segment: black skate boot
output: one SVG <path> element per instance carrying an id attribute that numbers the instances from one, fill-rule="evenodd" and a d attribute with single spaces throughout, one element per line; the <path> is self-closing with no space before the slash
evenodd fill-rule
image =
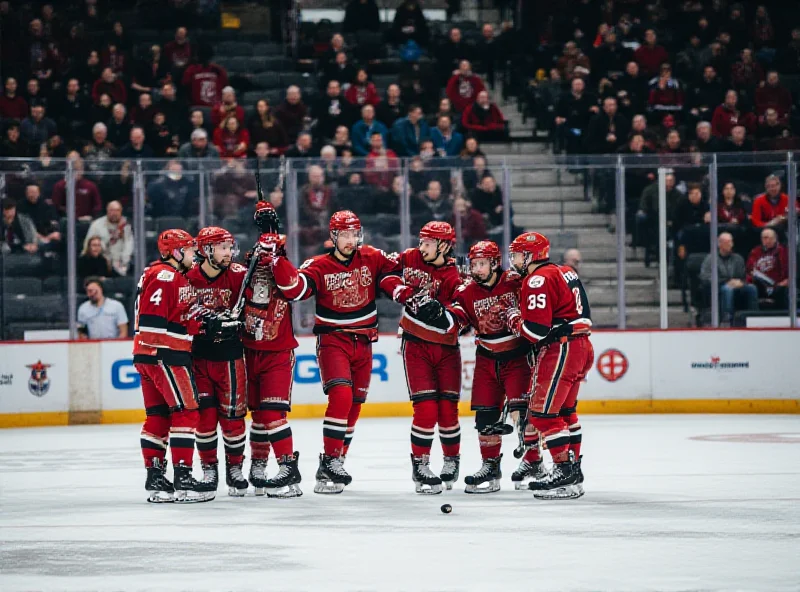
<path id="1" fill-rule="evenodd" d="M 544 463 L 540 460 L 529 463 L 523 459 L 518 467 L 512 474 L 511 479 L 514 484 L 516 490 L 528 490 L 528 481 L 535 480 L 543 479 L 547 474 L 544 468 Z"/>
<path id="2" fill-rule="evenodd" d="M 284 498 L 299 497 L 303 494 L 298 485 L 301 481 L 301 476 L 298 469 L 298 463 L 299 453 L 295 451 L 292 455 L 286 455 L 280 458 L 278 462 L 280 468 L 278 472 L 274 477 L 267 480 L 265 486 L 267 496 L 273 498 Z"/>
<path id="3" fill-rule="evenodd" d="M 149 494 L 148 498 L 148 502 L 155 503 L 170 503 L 174 501 L 174 488 L 172 483 L 165 476 L 166 462 L 161 459 L 153 459 L 152 466 L 147 468 L 147 475 L 145 487 Z"/>
<path id="4" fill-rule="evenodd" d="M 248 481 L 243 477 L 243 463 L 231 463 L 226 459 L 226 483 L 228 487 L 228 492 L 229 496 L 238 497 L 243 497 L 246 495 L 249 485 Z"/>
<path id="5" fill-rule="evenodd" d="M 440 478 L 447 490 L 451 490 L 455 481 L 458 479 L 460 466 L 460 455 L 453 456 L 444 456 L 444 461 L 442 471 L 440 475 Z"/>
<path id="6" fill-rule="evenodd" d="M 314 493 L 327 494 L 337 494 L 342 492 L 345 486 L 352 482 L 352 478 L 344 469 L 342 465 L 342 458 L 320 454 L 320 463 L 315 477 L 317 482 L 314 488 Z"/>
<path id="7" fill-rule="evenodd" d="M 575 464 L 578 475 L 577 483 L 581 485 L 584 481 L 584 476 L 582 472 L 581 467 L 582 455 L 578 457 L 578 459 L 573 463 Z"/>
<path id="8" fill-rule="evenodd" d="M 218 483 L 219 479 L 218 474 L 218 462 L 213 462 L 215 463 L 203 464 L 201 466 L 203 473 L 202 485 L 209 490 L 216 491 L 218 487 Z"/>
<path id="9" fill-rule="evenodd" d="M 266 493 L 267 469 L 268 459 L 252 459 L 249 477 L 250 484 L 254 486 L 254 494 L 257 496 L 264 496 Z"/>
<path id="10" fill-rule="evenodd" d="M 425 494 L 438 494 L 442 493 L 442 479 L 434 474 L 430 469 L 430 459 L 429 455 L 423 455 L 419 457 L 415 457 L 412 452 L 411 456 L 412 466 L 412 479 L 415 484 L 415 489 L 416 493 Z"/>
<path id="11" fill-rule="evenodd" d="M 498 458 L 484 459 L 481 467 L 475 474 L 466 476 L 465 481 L 466 486 L 465 492 L 469 494 L 482 494 L 496 492 L 500 490 L 500 479 L 502 478 L 501 465 L 502 454 Z"/>
<path id="12" fill-rule="evenodd" d="M 174 466 L 174 476 L 175 498 L 175 503 L 196 503 L 210 501 L 214 499 L 216 494 L 216 490 L 211 490 L 209 484 L 195 480 L 192 474 L 192 467 L 181 463 Z"/>
<path id="13" fill-rule="evenodd" d="M 552 499 L 574 499 L 583 495 L 583 490 L 577 482 L 578 473 L 572 460 L 554 464 L 553 469 L 541 479 L 529 482 L 529 489 L 534 491 L 534 498 L 547 500 Z"/>

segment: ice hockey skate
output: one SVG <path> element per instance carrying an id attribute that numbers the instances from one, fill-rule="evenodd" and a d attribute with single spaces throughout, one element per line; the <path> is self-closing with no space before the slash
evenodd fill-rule
<path id="1" fill-rule="evenodd" d="M 343 461 L 341 457 L 336 457 L 320 454 L 320 463 L 315 477 L 317 482 L 314 488 L 314 493 L 325 494 L 337 494 L 342 492 L 345 486 L 351 484 L 352 478 L 343 468 Z"/>
<path id="2" fill-rule="evenodd" d="M 192 468 L 182 463 L 174 466 L 174 471 L 175 503 L 197 503 L 210 501 L 214 499 L 216 495 L 216 489 L 211 489 L 212 485 L 196 480 L 192 475 Z"/>
<path id="3" fill-rule="evenodd" d="M 145 487 L 149 494 L 148 498 L 148 502 L 153 503 L 170 503 L 174 501 L 174 488 L 172 483 L 165 476 L 166 464 L 164 460 L 155 458 L 152 462 L 152 466 L 147 468 L 147 475 Z"/>
<path id="4" fill-rule="evenodd" d="M 254 496 L 262 496 L 266 495 L 267 469 L 268 459 L 252 459 L 249 477 L 249 482 L 254 488 Z"/>
<path id="5" fill-rule="evenodd" d="M 502 478 L 501 465 L 502 454 L 500 457 L 484 459 L 481 467 L 475 474 L 466 476 L 465 481 L 466 486 L 465 492 L 469 494 L 485 494 L 500 491 L 500 479 Z"/>
<path id="6" fill-rule="evenodd" d="M 431 471 L 429 466 L 430 460 L 429 455 L 423 455 L 419 457 L 415 457 L 412 452 L 411 456 L 412 468 L 412 479 L 415 484 L 415 492 L 421 494 L 438 494 L 442 493 L 442 480 Z"/>
<path id="7" fill-rule="evenodd" d="M 543 479 L 547 474 L 544 468 L 544 464 L 541 460 L 530 463 L 523 459 L 516 470 L 512 474 L 511 479 L 514 484 L 515 490 L 529 490 L 528 485 L 531 480 L 536 480 Z"/>
<path id="8" fill-rule="evenodd" d="M 576 468 L 576 464 L 571 461 L 560 463 L 555 463 L 550 472 L 545 475 L 542 479 L 534 480 L 529 483 L 529 489 L 534 491 L 534 497 L 541 500 L 562 499 L 575 499 L 580 497 L 584 494 L 582 486 L 578 482 L 578 473 Z"/>
<path id="9" fill-rule="evenodd" d="M 301 481 L 301 476 L 297 466 L 299 454 L 296 450 L 292 455 L 286 455 L 278 460 L 279 470 L 277 474 L 264 482 L 264 488 L 268 497 L 273 498 L 289 498 L 302 496 L 302 491 L 298 485 Z"/>
<path id="10" fill-rule="evenodd" d="M 216 491 L 218 487 L 218 463 L 211 463 L 207 464 L 202 464 L 201 466 L 203 473 L 202 483 Z"/>
<path id="11" fill-rule="evenodd" d="M 445 486 L 447 490 L 451 490 L 453 488 L 453 484 L 458 480 L 460 465 L 460 455 L 454 456 L 445 456 L 442 471 L 440 475 L 440 479 Z"/>
<path id="12" fill-rule="evenodd" d="M 248 481 L 244 478 L 242 470 L 243 466 L 243 463 L 233 464 L 226 461 L 226 483 L 228 487 L 228 495 L 234 497 L 243 497 L 246 495 L 249 485 Z"/>

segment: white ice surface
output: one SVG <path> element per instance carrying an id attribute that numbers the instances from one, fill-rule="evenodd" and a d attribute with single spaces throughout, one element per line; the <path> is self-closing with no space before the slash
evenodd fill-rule
<path id="1" fill-rule="evenodd" d="M 484 497 L 463 494 L 463 476 L 479 468 L 477 437 L 469 419 L 463 419 L 462 473 L 456 489 L 438 496 L 415 495 L 410 477 L 408 419 L 365 419 L 359 422 L 347 467 L 355 481 L 342 495 L 324 496 L 312 492 L 321 434 L 321 421 L 292 421 L 305 495 L 299 499 L 229 498 L 222 486 L 215 502 L 186 506 L 146 504 L 137 425 L 0 430 L 0 585 L 2 591 L 278 591 L 385 591 L 682 590 L 800 590 L 800 416 L 585 416 L 584 421 L 586 496 L 574 501 L 545 502 L 513 489 L 509 479 L 516 463 L 511 454 L 516 436 L 505 437 L 503 492 Z M 724 434 L 783 434 L 781 443 L 698 441 L 691 437 Z M 453 504 L 453 513 L 445 516 L 438 508 L 445 502 Z M 440 454 L 435 454 L 434 468 L 440 468 Z"/>

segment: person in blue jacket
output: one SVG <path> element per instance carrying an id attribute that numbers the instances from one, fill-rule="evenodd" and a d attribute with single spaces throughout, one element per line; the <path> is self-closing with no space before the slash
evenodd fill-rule
<path id="1" fill-rule="evenodd" d="M 364 105 L 361 111 L 362 119 L 354 124 L 351 130 L 351 139 L 354 155 L 360 157 L 364 157 L 368 155 L 371 149 L 370 144 L 370 139 L 373 133 L 377 132 L 381 133 L 384 142 L 384 146 L 388 145 L 388 131 L 385 125 L 375 119 L 375 108 L 371 105 Z"/>
<path id="2" fill-rule="evenodd" d="M 452 157 L 459 155 L 464 145 L 464 139 L 462 134 L 454 130 L 450 117 L 446 115 L 441 115 L 437 121 L 437 127 L 431 130 L 431 138 L 434 144 L 434 147 L 438 155 L 443 157 L 447 156 Z"/>
<path id="3" fill-rule="evenodd" d="M 423 117 L 423 111 L 419 105 L 412 104 L 409 108 L 407 116 L 397 120 L 392 127 L 392 144 L 396 153 L 402 157 L 411 157 L 420 154 L 420 143 L 425 139 L 430 138 L 430 127 Z"/>

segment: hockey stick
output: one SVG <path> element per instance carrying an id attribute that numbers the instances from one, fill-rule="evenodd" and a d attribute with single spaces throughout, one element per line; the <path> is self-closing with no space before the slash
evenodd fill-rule
<path id="1" fill-rule="evenodd" d="M 481 435 L 497 435 L 502 436 L 509 435 L 514 432 L 514 427 L 506 422 L 509 412 L 508 401 L 506 401 L 503 408 L 500 420 L 496 423 L 485 428 L 481 431 Z"/>
<path id="2" fill-rule="evenodd" d="M 520 418 L 518 422 L 517 432 L 518 434 L 518 447 L 513 451 L 513 455 L 517 460 L 523 457 L 528 446 L 524 443 L 524 431 L 527 425 L 528 412 L 526 408 L 523 417 L 520 411 Z"/>

